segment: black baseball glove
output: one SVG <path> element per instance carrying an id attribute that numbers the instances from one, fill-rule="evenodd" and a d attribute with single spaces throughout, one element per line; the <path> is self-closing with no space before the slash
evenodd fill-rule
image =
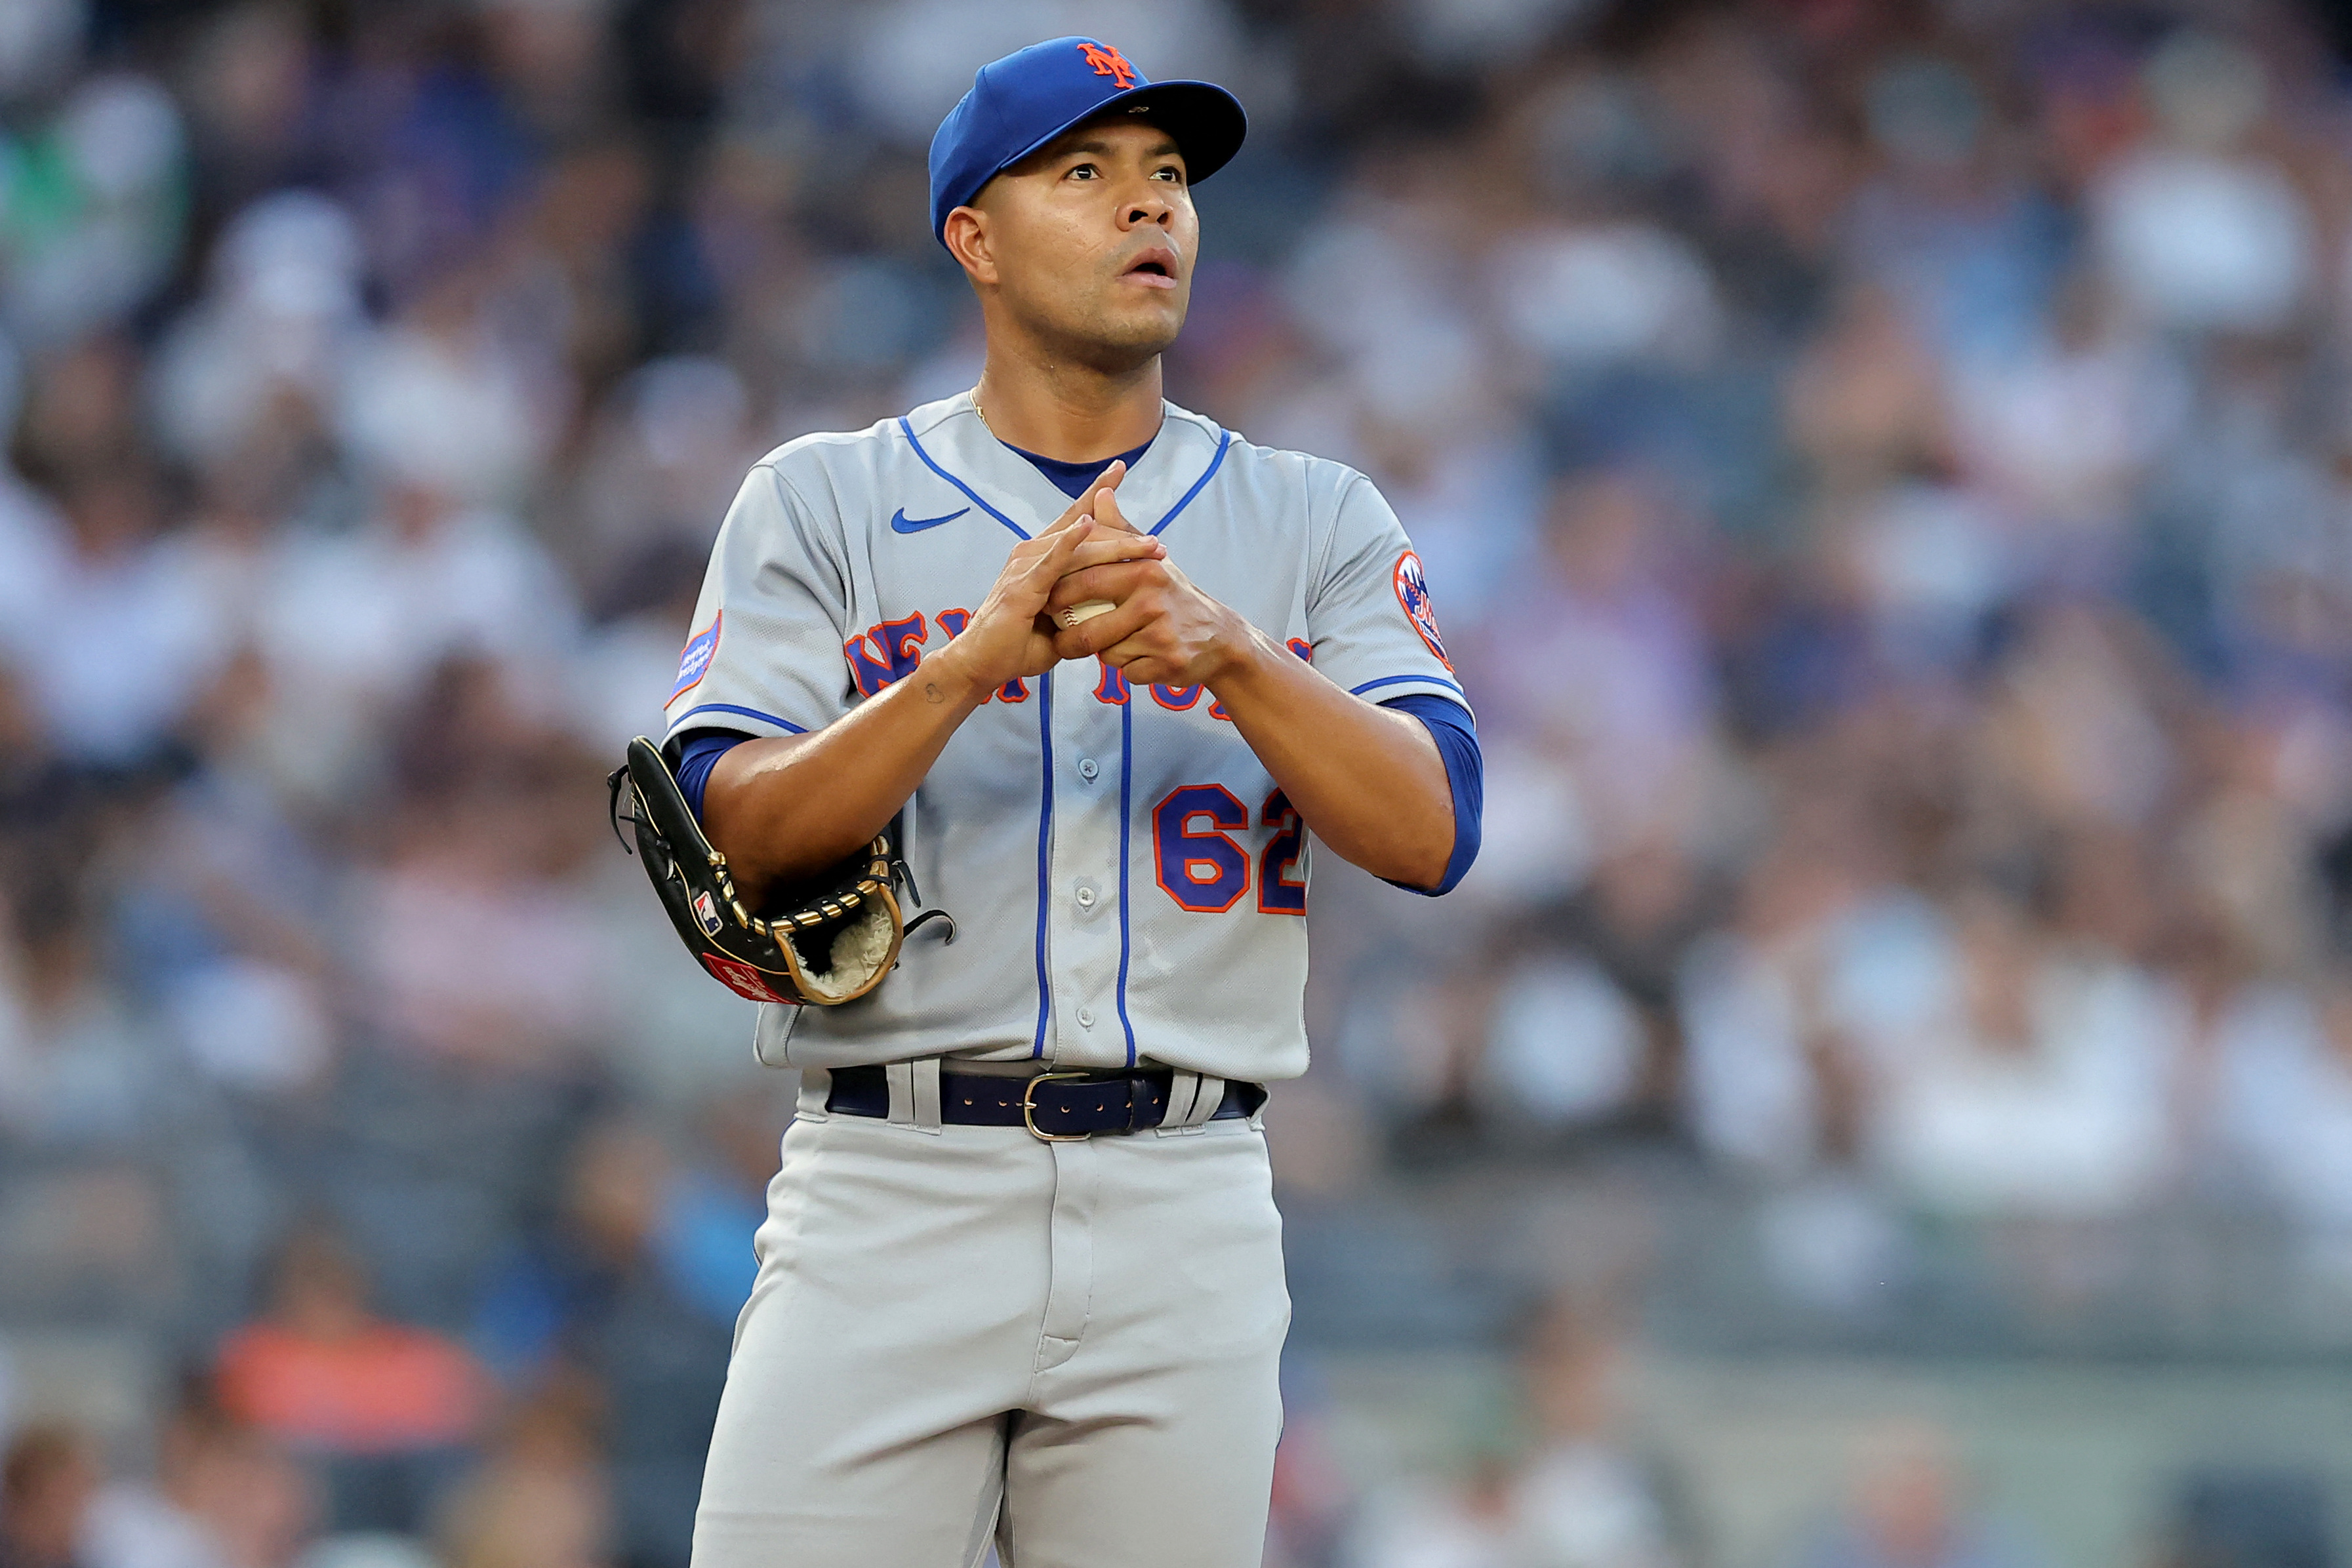
<path id="1" fill-rule="evenodd" d="M 642 736 L 629 743 L 625 765 L 609 775 L 610 807 L 616 836 L 624 816 L 634 824 L 638 855 L 667 915 L 690 952 L 715 978 L 743 998 L 774 1003 L 836 1005 L 865 996 L 894 967 L 907 929 L 897 893 L 902 886 L 913 894 L 911 877 L 888 832 L 823 874 L 802 883 L 772 891 L 767 909 L 753 914 L 740 902 L 724 855 L 709 845 L 659 748 Z M 911 924 L 948 916 L 931 910 Z M 630 810 L 620 810 L 625 790 Z"/>

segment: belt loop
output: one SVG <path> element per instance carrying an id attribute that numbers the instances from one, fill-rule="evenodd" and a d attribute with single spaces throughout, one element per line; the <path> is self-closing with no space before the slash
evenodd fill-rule
<path id="1" fill-rule="evenodd" d="M 827 1103 L 831 1089 L 831 1071 L 822 1068 L 806 1068 L 802 1070 L 795 1110 L 796 1120 L 824 1121 L 829 1119 Z"/>
<path id="2" fill-rule="evenodd" d="M 1178 1068 L 1171 1074 L 1167 1109 L 1160 1124 L 1153 1129 L 1155 1135 L 1164 1137 L 1189 1130 L 1183 1124 L 1197 1092 L 1198 1075 Z"/>
<path id="3" fill-rule="evenodd" d="M 936 1135 L 942 1132 L 940 1100 L 940 1062 L 936 1056 L 888 1064 L 885 1068 L 888 1095 L 887 1124 Z"/>
<path id="4" fill-rule="evenodd" d="M 1155 1131 L 1160 1136 L 1200 1134 L 1222 1103 L 1224 1091 L 1224 1080 L 1179 1069 L 1172 1075 L 1168 1115 Z"/>
<path id="5" fill-rule="evenodd" d="M 919 1131 L 938 1135 L 942 1132 L 942 1065 L 940 1059 L 936 1056 L 922 1059 L 911 1064 L 913 1125 Z"/>

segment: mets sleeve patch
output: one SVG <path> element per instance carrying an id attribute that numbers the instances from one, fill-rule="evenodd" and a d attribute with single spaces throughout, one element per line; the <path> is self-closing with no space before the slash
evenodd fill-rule
<path id="1" fill-rule="evenodd" d="M 1433 610 L 1422 563 L 1415 552 L 1408 549 L 1399 557 L 1392 572 L 1396 596 L 1407 617 L 1431 652 L 1449 672 L 1453 669 Z"/>

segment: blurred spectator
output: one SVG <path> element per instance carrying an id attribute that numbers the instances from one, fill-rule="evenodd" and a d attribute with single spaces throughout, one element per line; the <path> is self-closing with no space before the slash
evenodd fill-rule
<path id="1" fill-rule="evenodd" d="M 1587 1305 L 1562 1295 L 1535 1321 L 1522 1353 L 1526 1428 L 1516 1459 L 1491 1447 L 1478 1456 L 1465 1480 L 1444 1492 L 1406 1488 L 1372 1502 L 1351 1547 L 1349 1561 L 1367 1568 L 1675 1568 L 1696 1558 L 1674 1486 L 1664 1469 L 1640 1456 L 1626 1429 L 1625 1341 L 1614 1326 Z"/>
<path id="2" fill-rule="evenodd" d="M 167 1103 L 162 1081 L 168 1057 L 104 965 L 100 938 L 69 886 L 47 885 L 17 918 L 26 934 L 19 977 L 21 1010 L 0 1047 L 0 1126 L 16 1148 L 60 1159 L 117 1157 L 135 1152 L 143 1137 L 162 1130 Z"/>
<path id="3" fill-rule="evenodd" d="M 1962 1475 L 1948 1436 L 1930 1424 L 1908 1423 L 1882 1427 L 1856 1443 L 1852 1491 L 1843 1518 L 1800 1548 L 1793 1560 L 1801 1568 L 2032 1568 L 2041 1559 L 1967 1502 Z"/>
<path id="4" fill-rule="evenodd" d="M 1685 948 L 1703 926 L 1700 872 L 1668 835 L 1659 831 L 1599 861 L 1585 886 L 1557 913 L 1547 937 L 1504 978 L 1481 1068 L 1495 1114 L 1506 1120 L 1517 1113 L 1559 1126 L 1638 1116 L 1650 1128 L 1672 1124 L 1682 1086 L 1684 1044 L 1675 998 L 1675 971 Z"/>
<path id="5" fill-rule="evenodd" d="M 489 660 L 510 668 L 519 680 L 545 682 L 551 663 L 568 650 L 573 626 L 572 597 L 540 549 L 503 513 L 467 507 L 428 485 L 387 486 L 364 526 L 346 534 L 293 538 L 261 607 L 258 634 L 283 717 L 343 764 L 331 778 L 348 782 L 365 778 L 383 730 L 404 706 L 424 695 L 433 672 L 446 660 Z"/>
<path id="6" fill-rule="evenodd" d="M 34 1424 L 16 1434 L 0 1460 L 0 1563 L 8 1568 L 80 1568 L 88 1562 L 83 1544 L 87 1515 L 102 1478 L 98 1456 L 89 1438 L 75 1428 L 58 1424 Z"/>
<path id="7" fill-rule="evenodd" d="M 2137 155 L 2120 161 L 2093 196 L 2103 249 L 2121 297 L 2134 308 L 2166 327 L 2262 333 L 2284 328 L 2315 280 L 2310 216 L 2292 183 L 2266 160 L 2248 154 L 2245 143 L 2263 116 L 2268 89 L 2263 64 L 2249 52 L 2221 39 L 2183 29 L 2151 56 L 2146 68 L 2147 92 L 2162 136 Z"/>
<path id="8" fill-rule="evenodd" d="M 72 549 L 62 574 L 27 632 L 37 651 L 28 664 L 33 690 L 62 749 L 79 760 L 118 767 L 152 761 L 229 650 L 196 580 L 172 569 L 172 561 L 153 543 L 162 501 L 152 476 L 135 471 L 91 472 L 77 479 L 64 496 Z"/>
<path id="9" fill-rule="evenodd" d="M 215 205 L 234 205 L 262 191 L 300 176 L 315 150 L 305 145 L 304 131 L 315 129 L 316 63 L 311 41 L 298 12 L 265 2 L 227 7 L 204 26 L 185 63 L 183 93 L 191 116 L 191 138 L 200 188 Z"/>
<path id="10" fill-rule="evenodd" d="M 447 1568 L 599 1568 L 615 1563 L 611 1485 L 600 1463 L 593 1392 L 577 1378 L 557 1377 L 509 1413 L 479 1467 L 453 1497 L 445 1512 L 441 1530 Z"/>
<path id="11" fill-rule="evenodd" d="M 1552 1127 L 1598 1124 L 1626 1111 L 1641 1092 L 1650 1045 L 1641 1016 L 1607 974 L 1580 954 L 1571 957 L 1538 957 L 1523 963 L 1507 976 L 1480 1064 L 1482 1097 L 1498 1124 L 1521 1116 Z"/>
<path id="12" fill-rule="evenodd" d="M 1826 948 L 1856 897 L 1853 874 L 1832 859 L 1809 857 L 1794 843 L 1762 857 L 1748 874 L 1736 926 L 1705 935 L 1687 950 L 1677 989 L 1690 1049 L 1684 1088 L 1690 1121 L 1708 1152 L 1764 1175 L 1789 1176 L 1853 1144 L 1854 1113 L 1843 1043 L 1824 1011 Z"/>
<path id="13" fill-rule="evenodd" d="M 323 1465 L 333 1528 L 415 1531 L 460 1451 L 481 1432 L 489 1392 L 478 1366 L 461 1347 L 428 1332 L 379 1319 L 369 1309 L 364 1278 L 356 1260 L 329 1233 L 308 1228 L 290 1239 L 275 1263 L 267 1314 L 227 1337 L 220 1350 L 216 1375 L 224 1408 Z"/>
<path id="14" fill-rule="evenodd" d="M 2261 1469 L 2214 1466 L 2200 1468 L 2180 1479 L 2174 1494 L 2169 1533 L 2159 1560 L 2168 1563 L 2228 1563 L 2252 1568 L 2319 1568 L 2335 1561 L 2335 1529 L 2326 1483 L 2320 1476 L 2297 1469 Z"/>
<path id="15" fill-rule="evenodd" d="M 1346 1560 L 1360 1568 L 1517 1568 L 1507 1469 L 1493 1457 L 1485 1457 L 1451 1489 L 1440 1490 L 1406 1482 L 1392 1487 L 1374 1501 L 1347 1552 Z"/>
<path id="16" fill-rule="evenodd" d="M 670 545 L 696 561 L 695 587 L 717 529 L 747 466 L 760 455 L 760 444 L 751 430 L 751 392 L 732 365 L 706 356 L 674 356 L 643 365 L 617 384 L 608 407 L 599 417 L 577 483 L 579 510 L 561 542 L 581 580 L 602 600 L 625 593 L 643 599 L 643 590 L 627 581 L 629 565 Z"/>
<path id="17" fill-rule="evenodd" d="M 310 1536 L 316 1506 L 312 1484 L 276 1441 L 216 1407 L 207 1388 L 197 1382 L 165 1418 L 157 1443 L 156 1476 L 152 1487 L 117 1482 L 100 1494 L 92 1508 L 87 1539 L 89 1568 L 289 1568 Z"/>
<path id="18" fill-rule="evenodd" d="M 558 1372 L 565 1358 L 593 1353 L 594 1333 L 631 1274 L 644 1264 L 671 1177 L 669 1157 L 657 1138 L 641 1126 L 612 1125 L 588 1129 L 573 1149 L 562 1203 L 554 1225 L 499 1265 L 487 1291 L 474 1334 L 489 1364 L 509 1385 L 527 1385 Z"/>
<path id="19" fill-rule="evenodd" d="M 2110 957 L 2057 958 L 2017 912 L 1994 894 L 1978 893 L 1962 903 L 1956 925 L 1956 969 L 1948 1011 L 1902 1047 L 1904 1061 L 1872 1136 L 1889 1168 L 1924 1201 L 1938 1208 L 2054 1215 L 2109 1213 L 2148 1196 L 2164 1168 L 2168 1085 L 2187 1027 L 2176 1002 L 2145 971 Z"/>
<path id="20" fill-rule="evenodd" d="M 215 471 L 242 459 L 258 439 L 306 427 L 318 432 L 340 391 L 348 359 L 365 343 L 367 327 L 361 298 L 363 259 L 354 225 L 340 205 L 314 192 L 297 190 L 263 196 L 235 215 L 215 247 L 209 291 L 179 319 L 152 362 L 149 386 L 161 434 L 176 454 Z M 242 15 L 267 28 L 286 19 L 256 8 Z"/>
<path id="21" fill-rule="evenodd" d="M 14 451 L 21 413 L 28 392 L 29 368 L 16 344 L 0 336 L 0 644 L 13 660 L 35 652 L 30 645 L 33 622 L 65 570 L 66 545 L 64 525 L 49 497 L 17 471 Z"/>
<path id="22" fill-rule="evenodd" d="M 766 1218 L 766 1187 L 781 1164 L 781 1136 L 791 1117 L 790 1104 L 763 1085 L 711 1096 L 697 1119 L 692 1155 L 685 1160 L 668 1196 L 656 1248 L 674 1289 L 709 1319 L 731 1325 L 751 1293 L 759 1269 L 756 1255 L 743 1239 Z"/>
<path id="23" fill-rule="evenodd" d="M 2337 1289 L 2352 1288 L 2352 990 L 2339 971 L 2308 991 L 2273 984 L 2248 987 L 2233 998 L 2219 1027 L 2215 1121 L 2224 1151 L 2256 1190 L 2308 1227 L 2311 1240 L 2305 1261 Z"/>
<path id="24" fill-rule="evenodd" d="M 533 713 L 511 667 L 488 661 L 452 659 L 438 665 L 408 710 L 396 759 L 407 788 L 388 834 L 388 862 L 361 892 L 367 942 L 361 959 L 377 1023 L 397 1045 L 478 1072 L 530 1073 L 560 1070 L 593 1034 L 603 1004 L 596 934 L 578 873 L 595 839 L 594 768 Z"/>
<path id="25" fill-rule="evenodd" d="M 176 262 L 185 211 L 184 130 L 180 110 L 164 89 L 144 76 L 126 71 L 93 75 L 76 81 L 47 121 L 34 128 L 23 157 L 40 176 L 10 180 L 0 191 L 0 304 L 16 333 L 29 342 L 54 343 L 118 323 L 163 281 Z"/>
<path id="26" fill-rule="evenodd" d="M 1673 1483 L 1661 1467 L 1643 1456 L 1627 1425 L 1631 1351 L 1623 1330 L 1591 1307 L 1564 1295 L 1539 1320 L 1522 1354 L 1535 1442 L 1515 1489 L 1514 1510 L 1519 1521 L 1522 1560 L 1531 1564 L 1573 1564 L 1593 1568 L 1674 1568 L 1695 1560 Z"/>
<path id="27" fill-rule="evenodd" d="M 651 1568 L 687 1562 L 701 1460 L 716 1409 L 736 1312 L 750 1293 L 754 1266 L 747 1238 L 761 1213 L 756 1197 L 773 1170 L 778 1127 L 761 1115 L 723 1110 L 713 1118 L 714 1153 L 742 1159 L 740 1167 L 680 1171 L 658 1138 L 644 1127 L 619 1123 L 589 1129 L 572 1151 L 562 1210 L 556 1223 L 503 1262 L 491 1278 L 475 1334 L 486 1355 L 512 1385 L 533 1386 L 585 1375 L 603 1393 L 612 1437 L 609 1469 L 616 1548 L 624 1561 Z"/>
<path id="28" fill-rule="evenodd" d="M 1484 657 L 1480 701 L 1506 730 L 1537 743 L 1549 761 L 1570 773 L 1599 842 L 1610 849 L 1653 831 L 1680 836 L 1695 807 L 1715 695 L 1699 629 L 1677 581 L 1680 523 L 1655 482 L 1627 472 L 1563 477 L 1546 516 L 1545 555 L 1496 612 L 1496 632 L 1509 642 Z"/>

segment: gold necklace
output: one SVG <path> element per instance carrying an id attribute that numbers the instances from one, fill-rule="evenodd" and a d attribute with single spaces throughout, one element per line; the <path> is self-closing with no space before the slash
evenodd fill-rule
<path id="1" fill-rule="evenodd" d="M 974 411 L 985 429 L 993 438 L 993 432 L 982 405 L 977 388 L 975 388 L 972 396 Z"/>

